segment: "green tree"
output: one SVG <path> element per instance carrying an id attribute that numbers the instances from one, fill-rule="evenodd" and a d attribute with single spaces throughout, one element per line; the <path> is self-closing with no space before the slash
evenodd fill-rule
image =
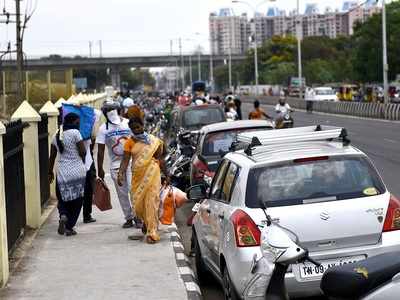
<path id="1" fill-rule="evenodd" d="M 353 43 L 354 47 L 351 62 L 354 68 L 356 79 L 365 82 L 383 82 L 382 37 L 382 18 L 381 14 L 375 14 L 364 23 L 356 25 L 354 29 Z M 386 11 L 387 15 L 387 30 L 388 52 L 389 75 L 389 79 L 393 80 L 397 74 L 400 74 L 400 52 L 399 48 L 400 34 L 400 1 L 395 1 L 387 5 Z"/>

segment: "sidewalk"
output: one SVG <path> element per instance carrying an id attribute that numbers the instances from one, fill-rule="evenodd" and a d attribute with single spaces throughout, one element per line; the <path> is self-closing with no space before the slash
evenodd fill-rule
<path id="1" fill-rule="evenodd" d="M 111 180 L 108 176 L 106 180 L 111 190 L 113 202 L 113 210 L 106 212 L 99 212 L 95 207 L 93 215 L 98 221 L 94 224 L 83 224 L 81 216 L 76 228 L 78 235 L 73 237 L 61 236 L 57 234 L 58 220 L 58 213 L 56 209 L 40 231 L 32 246 L 21 263 L 12 275 L 6 288 L 0 291 L 0 299 L 6 300 L 35 299 L 47 300 L 62 299 L 93 299 L 97 300 L 142 299 L 150 300 L 155 299 L 188 299 L 185 286 L 179 274 L 174 251 L 170 238 L 170 234 L 166 230 L 161 233 L 161 241 L 154 245 L 149 245 L 142 241 L 130 241 L 127 236 L 140 231 L 136 229 L 122 229 L 123 217 Z"/>

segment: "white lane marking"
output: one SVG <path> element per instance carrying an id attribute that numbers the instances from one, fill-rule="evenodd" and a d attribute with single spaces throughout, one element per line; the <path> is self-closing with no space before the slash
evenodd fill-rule
<path id="1" fill-rule="evenodd" d="M 182 275 L 192 275 L 194 278 L 195 276 L 192 270 L 190 269 L 192 268 L 186 267 L 179 267 L 178 270 L 179 268 L 179 273 Z"/>
<path id="2" fill-rule="evenodd" d="M 186 288 L 187 290 L 192 292 L 196 292 L 200 294 L 201 294 L 201 292 L 199 286 L 194 282 L 185 282 Z"/>
<path id="3" fill-rule="evenodd" d="M 176 253 L 176 259 L 179 260 L 185 260 L 186 262 L 186 257 L 184 253 Z"/>
<path id="4" fill-rule="evenodd" d="M 179 234 L 175 231 L 173 231 L 172 233 L 171 231 L 171 236 L 176 237 L 180 239 L 181 238 Z"/>
<path id="5" fill-rule="evenodd" d="M 184 249 L 183 245 L 179 242 L 173 242 L 172 245 L 173 243 L 173 247 L 178 248 Z"/>
<path id="6" fill-rule="evenodd" d="M 399 143 L 398 141 L 390 139 L 384 138 L 384 140 L 391 143 L 396 143 L 394 144 Z"/>

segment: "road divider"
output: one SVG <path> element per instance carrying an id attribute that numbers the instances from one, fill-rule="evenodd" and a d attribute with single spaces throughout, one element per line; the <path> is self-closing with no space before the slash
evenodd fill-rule
<path id="1" fill-rule="evenodd" d="M 313 101 L 313 111 L 328 113 L 332 114 L 347 115 L 370 118 L 400 121 L 400 104 L 365 103 L 353 102 L 337 102 Z M 265 96 L 253 97 L 255 96 L 242 96 L 242 101 L 247 103 L 252 102 L 257 98 L 262 104 L 275 105 L 278 103 L 279 97 Z M 287 98 L 287 102 L 291 107 L 306 110 L 306 101 L 295 98 Z"/>

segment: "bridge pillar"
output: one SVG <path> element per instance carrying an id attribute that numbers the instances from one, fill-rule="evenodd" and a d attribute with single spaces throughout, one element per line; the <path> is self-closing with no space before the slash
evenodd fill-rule
<path id="1" fill-rule="evenodd" d="M 65 77 L 66 89 L 66 93 L 68 98 L 72 96 L 74 92 L 73 85 L 73 69 L 71 68 L 66 70 L 65 71 Z"/>
<path id="2" fill-rule="evenodd" d="M 119 90 L 121 87 L 121 79 L 118 67 L 113 66 L 113 67 L 110 68 L 110 72 L 112 85 L 114 88 L 115 89 Z"/>

